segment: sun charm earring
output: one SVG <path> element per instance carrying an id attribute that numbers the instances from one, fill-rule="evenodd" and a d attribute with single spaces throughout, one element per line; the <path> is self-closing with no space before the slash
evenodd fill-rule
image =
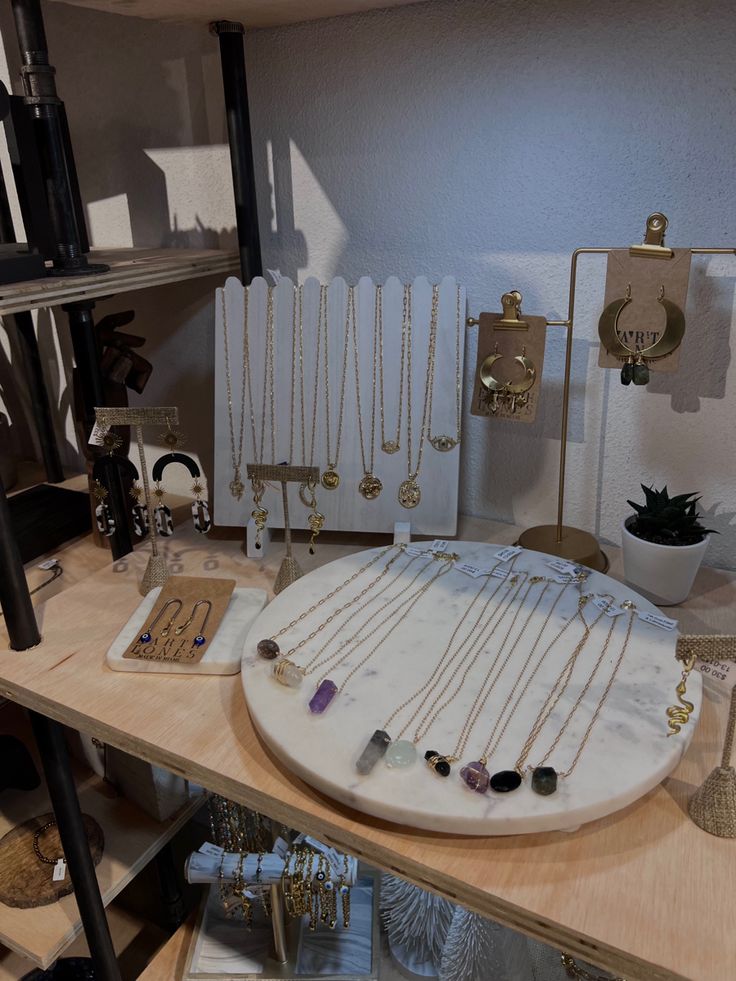
<path id="1" fill-rule="evenodd" d="M 203 534 L 208 533 L 211 527 L 211 519 L 207 501 L 202 498 L 205 493 L 204 481 L 196 477 L 192 485 L 192 493 L 196 499 L 192 502 L 191 509 L 194 528 L 198 533 Z"/>
<path id="2" fill-rule="evenodd" d="M 186 445 L 187 439 L 184 433 L 171 427 L 169 420 L 166 420 L 167 427 L 166 431 L 160 435 L 160 442 L 172 452 L 172 453 Z"/>
<path id="3" fill-rule="evenodd" d="M 95 480 L 92 492 L 95 498 L 98 502 L 95 509 L 95 517 L 97 526 L 100 533 L 106 537 L 111 537 L 115 532 L 116 528 L 114 519 L 107 501 L 109 494 L 107 489 L 99 480 Z"/>
<path id="4" fill-rule="evenodd" d="M 129 492 L 134 501 L 132 508 L 132 513 L 135 533 L 138 537 L 142 537 L 146 535 L 149 529 L 149 521 L 148 508 L 145 502 L 142 503 L 141 498 L 143 491 L 142 487 L 135 481 Z"/>

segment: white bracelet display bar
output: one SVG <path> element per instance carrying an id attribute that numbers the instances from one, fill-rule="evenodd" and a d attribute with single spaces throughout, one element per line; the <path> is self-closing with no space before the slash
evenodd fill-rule
<path id="1" fill-rule="evenodd" d="M 259 855 L 253 852 L 244 857 L 241 871 L 241 857 L 239 853 L 227 853 L 222 857 L 195 852 L 188 857 L 185 864 L 185 875 L 189 884 L 216 883 L 222 880 L 230 882 L 242 875 L 243 881 L 252 886 L 280 884 L 286 860 L 273 853 L 266 853 L 261 857 L 260 868 L 260 877 L 256 877 L 259 864 Z M 347 856 L 347 876 L 344 868 L 343 854 L 334 853 L 340 862 L 330 862 L 330 870 L 332 881 L 338 883 L 343 875 L 345 885 L 354 885 L 357 878 L 358 861 L 355 857 Z M 312 879 L 317 874 L 319 854 L 315 853 L 312 859 Z"/>
<path id="2" fill-rule="evenodd" d="M 273 399 L 272 403 L 267 335 L 268 284 L 258 276 L 248 287 L 248 348 L 253 400 L 253 420 L 247 393 L 243 391 L 245 290 L 239 280 L 228 277 L 224 289 L 224 307 L 227 324 L 229 371 L 225 367 L 223 289 L 216 290 L 215 349 L 214 503 L 219 526 L 246 526 L 254 506 L 252 490 L 246 476 L 247 463 L 313 464 L 323 473 L 333 462 L 341 480 L 337 489 L 316 488 L 317 508 L 325 517 L 325 530 L 392 533 L 396 521 L 411 521 L 412 534 L 451 536 L 457 532 L 460 445 L 441 451 L 429 442 L 445 436 L 453 443 L 458 435 L 458 408 L 463 374 L 466 292 L 451 276 L 438 282 L 437 325 L 431 415 L 422 441 L 424 405 L 427 388 L 433 284 L 422 276 L 411 283 L 411 381 L 412 470 L 416 468 L 422 442 L 421 466 L 416 479 L 422 495 L 418 505 L 407 509 L 398 502 L 398 488 L 410 476 L 407 455 L 408 420 L 406 356 L 403 389 L 401 382 L 401 347 L 404 312 L 404 284 L 392 276 L 382 286 L 383 360 L 377 350 L 374 375 L 376 284 L 365 276 L 354 285 L 360 389 L 360 413 L 366 462 L 384 486 L 377 497 L 368 500 L 357 489 L 364 473 L 359 434 L 357 391 L 352 327 L 345 361 L 346 314 L 349 284 L 339 277 L 326 285 L 326 303 L 329 374 L 329 428 L 331 461 L 327 459 L 327 389 L 324 371 L 324 326 L 321 332 L 319 372 L 317 368 L 317 339 L 321 284 L 311 277 L 301 286 L 302 309 L 301 352 L 299 339 L 298 294 L 292 281 L 284 277 L 272 290 L 273 332 Z M 283 508 L 279 486 L 267 486 L 262 503 L 268 510 L 268 528 L 283 528 Z M 289 487 L 290 523 L 294 529 L 306 529 L 309 509 L 300 501 L 297 486 Z M 239 501 L 229 490 L 234 477 L 232 442 L 238 445 L 243 410 L 243 438 L 240 474 L 245 489 Z M 383 366 L 383 431 L 387 442 L 395 441 L 399 419 L 399 392 L 403 392 L 398 451 L 382 451 L 380 383 L 381 362 Z M 339 459 L 337 455 L 343 364 L 345 368 L 345 387 Z M 274 454 L 272 459 L 271 410 L 275 418 Z M 228 401 L 232 397 L 232 433 Z M 297 300 L 296 333 L 294 329 L 295 296 Z M 373 388 L 376 383 L 375 418 Z M 374 429 L 374 449 L 369 447 Z"/>

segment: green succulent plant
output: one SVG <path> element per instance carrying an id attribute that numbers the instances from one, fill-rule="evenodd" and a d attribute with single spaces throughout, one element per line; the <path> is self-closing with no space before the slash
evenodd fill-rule
<path id="1" fill-rule="evenodd" d="M 702 516 L 697 510 L 697 503 L 701 498 L 694 493 L 680 494 L 670 498 L 666 485 L 661 491 L 641 484 L 646 499 L 644 504 L 638 504 L 631 500 L 627 502 L 636 512 L 626 522 L 626 528 L 637 537 L 653 543 L 676 546 L 692 545 L 701 542 L 707 534 L 716 532 L 703 526 L 699 520 Z"/>

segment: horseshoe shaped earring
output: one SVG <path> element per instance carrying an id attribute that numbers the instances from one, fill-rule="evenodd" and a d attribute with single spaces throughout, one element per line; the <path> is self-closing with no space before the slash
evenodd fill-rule
<path id="1" fill-rule="evenodd" d="M 494 348 L 494 353 L 486 358 L 481 365 L 480 374 L 481 383 L 484 389 L 481 393 L 481 398 L 488 403 L 491 413 L 495 414 L 501 405 L 507 404 L 511 413 L 515 413 L 517 408 L 528 404 L 528 393 L 536 381 L 536 368 L 533 362 L 526 356 L 526 347 L 522 347 L 522 354 L 513 358 L 524 370 L 524 377 L 518 382 L 501 382 L 495 377 L 493 369 L 497 361 L 501 360 L 505 356 L 498 352 L 498 344 Z"/>
<path id="2" fill-rule="evenodd" d="M 515 413 L 517 404 L 523 407 L 528 404 L 528 393 L 535 383 L 536 377 L 536 369 L 533 363 L 526 355 L 525 345 L 522 349 L 522 354 L 514 357 L 514 361 L 520 364 L 524 371 L 524 376 L 520 381 L 515 383 L 511 382 L 507 383 L 506 389 L 510 394 L 510 412 Z"/>

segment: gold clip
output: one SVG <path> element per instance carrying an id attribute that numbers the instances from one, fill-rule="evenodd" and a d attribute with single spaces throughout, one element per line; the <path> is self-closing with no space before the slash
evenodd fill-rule
<path id="1" fill-rule="evenodd" d="M 528 323 L 520 319 L 522 295 L 518 290 L 515 290 L 502 295 L 501 300 L 503 311 L 503 317 L 494 323 L 494 329 L 517 329 L 528 330 Z"/>
<path id="2" fill-rule="evenodd" d="M 644 242 L 640 245 L 632 245 L 629 250 L 630 256 L 670 259 L 674 256 L 673 250 L 664 246 L 664 237 L 669 221 L 663 213 L 653 213 L 647 218 Z"/>

